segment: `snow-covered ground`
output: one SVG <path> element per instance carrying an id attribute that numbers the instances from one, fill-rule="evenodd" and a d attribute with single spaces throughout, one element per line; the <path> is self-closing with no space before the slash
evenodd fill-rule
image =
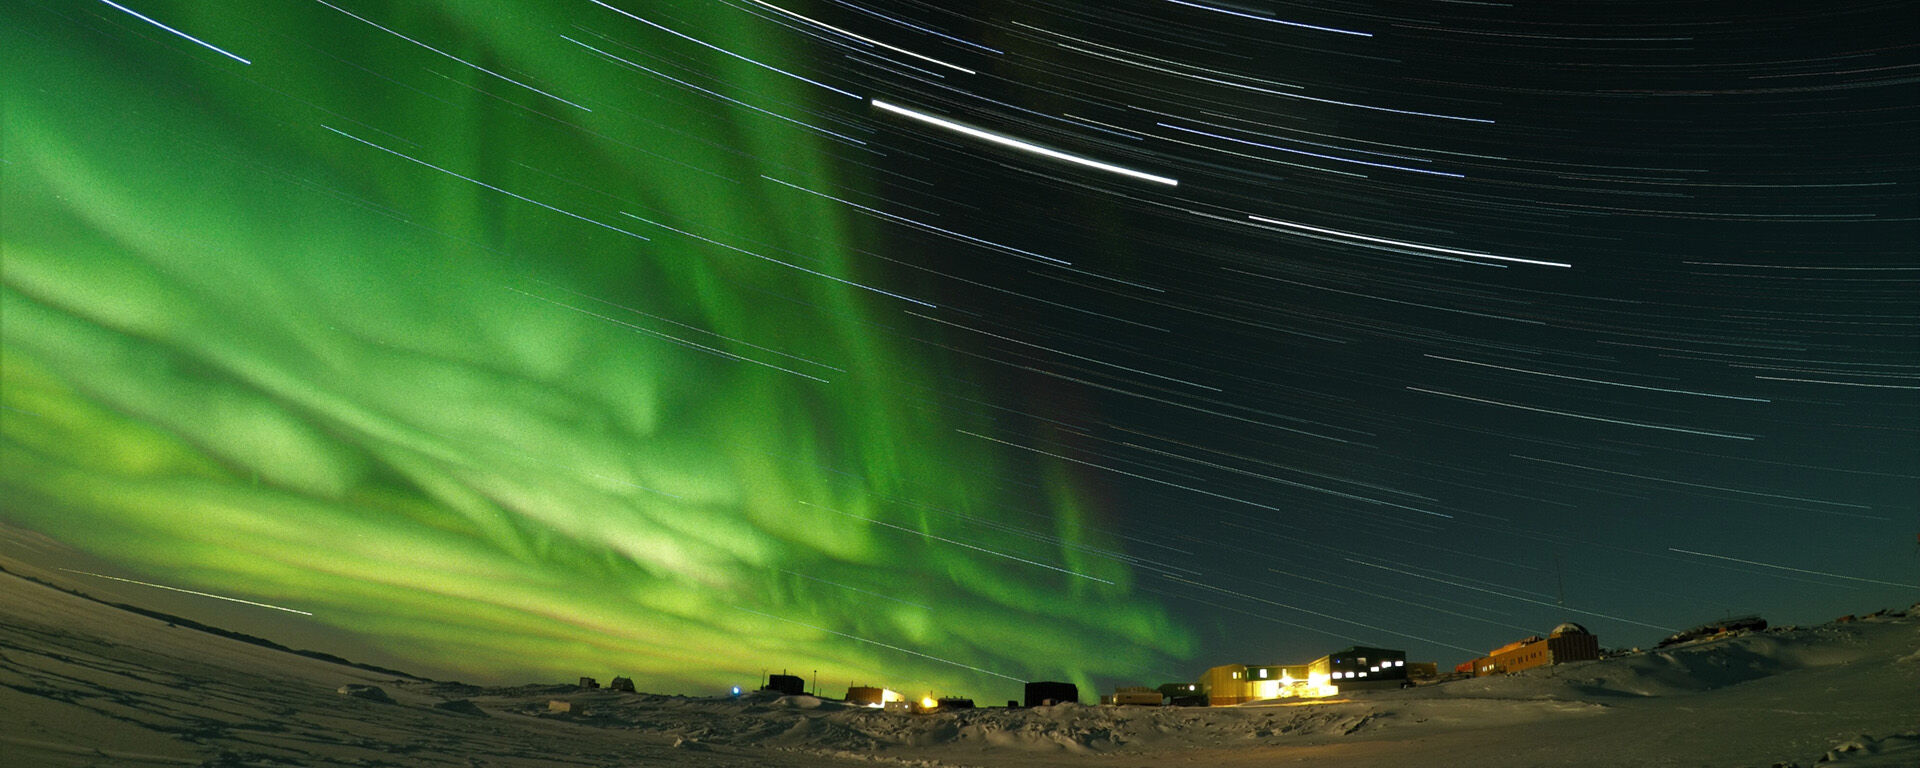
<path id="1" fill-rule="evenodd" d="M 1898 611 L 1849 623 L 1774 630 L 1646 654 L 1416 688 L 1354 695 L 1329 703 L 1218 708 L 1121 708 L 1065 705 L 1028 710 L 989 709 L 921 715 L 875 711 L 807 697 L 710 699 L 580 690 L 572 686 L 477 687 L 407 678 L 328 662 L 180 627 L 66 594 L 9 573 L 0 575 L 0 766 L 500 766 L 1113 766 L 1202 765 L 1431 766 L 1744 766 L 1815 765 L 1920 767 L 1920 610 Z M 8 569 L 58 583 L 59 578 L 7 561 Z"/>

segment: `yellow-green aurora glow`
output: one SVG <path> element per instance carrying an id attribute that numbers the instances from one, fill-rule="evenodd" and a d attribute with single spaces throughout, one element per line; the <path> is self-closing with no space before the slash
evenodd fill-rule
<path id="1" fill-rule="evenodd" d="M 595 31 L 624 21 L 538 3 L 478 14 L 456 1 L 352 5 L 352 10 L 444 50 L 445 57 L 318 3 L 144 3 L 154 16 L 252 59 L 246 66 L 100 4 L 16 5 L 0 15 L 9 60 L 4 113 L 4 517 L 156 581 L 298 607 L 408 659 L 494 676 L 629 672 L 657 691 L 713 690 L 766 667 L 820 670 L 822 677 L 983 694 L 1009 692 L 1012 682 L 928 656 L 1023 680 L 1133 674 L 1189 652 L 1190 636 L 1130 589 L 1129 571 L 1067 467 L 1022 469 L 956 428 L 982 429 L 915 396 L 948 371 L 868 325 L 913 304 L 865 289 L 885 276 L 849 244 L 871 222 L 848 219 L 845 207 L 758 179 L 761 174 L 835 194 L 859 194 L 819 157 L 829 137 L 719 102 L 558 39 L 559 33 L 614 53 Z M 802 116 L 807 103 L 842 97 L 735 58 L 700 54 L 700 83 Z M 723 47 L 772 63 L 792 57 L 720 17 L 739 14 L 715 3 L 674 6 Z M 666 71 L 644 48 L 618 55 Z"/>

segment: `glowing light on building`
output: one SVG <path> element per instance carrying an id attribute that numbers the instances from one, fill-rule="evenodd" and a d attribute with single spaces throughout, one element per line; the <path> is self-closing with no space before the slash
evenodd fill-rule
<path id="1" fill-rule="evenodd" d="M 1318 697 L 1325 697 L 1337 695 L 1339 691 L 1338 687 L 1331 684 L 1329 675 L 1325 673 L 1315 672 L 1309 674 L 1305 687 L 1305 689 L 1310 692 L 1302 695 Z"/>

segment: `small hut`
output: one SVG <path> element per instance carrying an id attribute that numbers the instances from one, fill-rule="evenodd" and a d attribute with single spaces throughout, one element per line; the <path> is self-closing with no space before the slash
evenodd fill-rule
<path id="1" fill-rule="evenodd" d="M 797 696 L 805 693 L 805 680 L 799 676 L 783 674 L 769 675 L 768 683 L 760 690 L 776 692 L 786 695 Z"/>
<path id="2" fill-rule="evenodd" d="M 1045 706 L 1070 702 L 1079 703 L 1077 687 L 1074 683 L 1051 681 L 1026 682 L 1025 689 L 1025 707 Z"/>

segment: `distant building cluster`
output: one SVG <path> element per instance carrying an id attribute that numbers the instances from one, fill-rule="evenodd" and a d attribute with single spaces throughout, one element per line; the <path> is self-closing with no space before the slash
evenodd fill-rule
<path id="1" fill-rule="evenodd" d="M 1232 706 L 1261 701 L 1326 698 L 1348 691 L 1400 688 L 1447 679 L 1505 674 L 1567 662 L 1600 659 L 1599 639 L 1579 624 L 1568 622 L 1555 627 L 1546 637 L 1532 636 L 1493 649 L 1488 655 L 1454 667 L 1455 675 L 1442 679 L 1436 662 L 1409 662 L 1403 650 L 1353 645 L 1299 664 L 1227 664 L 1208 668 L 1197 681 L 1165 683 L 1157 687 L 1123 686 L 1099 697 L 1099 704 L 1114 706 Z M 843 701 L 855 706 L 920 713 L 975 708 L 974 700 L 956 696 L 936 697 L 930 693 L 916 700 L 890 688 L 855 684 L 848 687 Z M 1007 707 L 1038 707 L 1081 702 L 1079 686 L 1068 682 L 1038 681 L 1025 684 L 1024 701 L 1007 701 Z M 1767 625 L 1756 617 L 1744 617 L 1702 626 L 1668 639 L 1663 644 L 1714 636 Z M 785 696 L 808 695 L 807 680 L 795 674 L 767 674 L 758 691 Z M 615 677 L 608 690 L 634 692 L 631 678 Z M 599 689 L 595 678 L 580 677 L 580 689 Z M 738 685 L 731 690 L 734 696 L 744 695 Z"/>
<path id="2" fill-rule="evenodd" d="M 1699 640 L 1709 640 L 1744 631 L 1760 631 L 1768 628 L 1768 621 L 1756 615 L 1750 615 L 1707 623 L 1675 634 L 1661 640 L 1655 647 L 1666 647 Z M 1852 615 L 1840 618 L 1843 623 L 1852 620 Z"/>

